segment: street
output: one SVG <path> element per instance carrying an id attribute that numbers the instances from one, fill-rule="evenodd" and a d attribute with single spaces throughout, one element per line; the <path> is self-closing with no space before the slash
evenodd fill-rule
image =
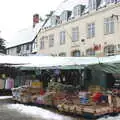
<path id="1" fill-rule="evenodd" d="M 8 98 L 0 97 L 0 120 L 89 120 L 87 119 L 80 118 L 74 117 L 73 119 L 73 117 L 61 115 L 50 111 L 42 108 L 33 106 L 29 106 L 21 104 L 17 104 L 13 103 L 14 102 L 10 99 L 12 98 Z M 114 120 L 112 119 L 116 120 L 120 120 L 120 116 L 115 116 L 117 117 L 106 117 L 98 119 L 99 120 Z"/>
<path id="2" fill-rule="evenodd" d="M 31 106 L 27 106 L 20 104 L 15 104 L 10 100 L 12 99 L 0 99 L 0 120 L 73 120 L 73 119 L 73 118 L 57 114 L 48 110 L 43 109 L 38 107 Z M 75 120 L 83 120 L 81 119 L 74 119 Z"/>

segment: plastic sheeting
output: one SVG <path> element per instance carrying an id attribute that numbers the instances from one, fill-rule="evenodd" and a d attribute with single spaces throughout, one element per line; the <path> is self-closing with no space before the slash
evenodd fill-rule
<path id="1" fill-rule="evenodd" d="M 120 55 L 116 55 L 118 56 L 102 57 L 61 57 L 45 56 L 0 56 L 0 64 L 5 64 L 5 65 L 9 64 L 12 65 L 16 65 L 16 67 L 32 67 L 30 68 L 35 67 L 41 68 L 52 67 L 59 67 L 61 68 L 67 66 L 84 66 L 96 64 L 103 63 L 120 63 Z"/>

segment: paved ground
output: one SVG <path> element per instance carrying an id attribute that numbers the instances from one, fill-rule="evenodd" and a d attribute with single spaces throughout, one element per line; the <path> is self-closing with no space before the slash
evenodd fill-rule
<path id="1" fill-rule="evenodd" d="M 13 110 L 8 109 L 6 105 L 9 104 L 13 103 L 9 100 L 0 100 L 0 120 L 37 120 L 37 119 L 30 117 L 26 115 L 21 114 Z M 39 120 L 40 120 L 40 119 L 39 118 Z"/>
<path id="2" fill-rule="evenodd" d="M 13 109 L 8 109 L 7 105 L 9 104 L 13 104 L 13 102 L 9 99 L 7 100 L 0 100 L 0 120 L 45 120 L 43 119 L 39 117 L 40 118 L 35 118 L 35 115 L 33 118 L 32 114 L 30 117 L 30 115 L 28 116 L 25 114 L 20 113 L 16 111 Z M 71 120 L 82 120 L 84 119 L 78 118 L 71 118 Z M 60 120 L 64 120 L 64 117 L 61 119 Z M 58 120 L 59 120 L 59 118 L 57 119 Z"/>

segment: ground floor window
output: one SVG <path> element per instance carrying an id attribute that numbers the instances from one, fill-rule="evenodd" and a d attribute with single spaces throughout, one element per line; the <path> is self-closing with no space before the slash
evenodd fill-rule
<path id="1" fill-rule="evenodd" d="M 91 48 L 90 48 L 86 50 L 86 56 L 95 56 L 95 50 Z"/>
<path id="2" fill-rule="evenodd" d="M 80 57 L 80 51 L 78 50 L 76 50 L 72 52 L 72 56 L 76 57 Z"/>
<path id="3" fill-rule="evenodd" d="M 104 48 L 104 55 L 107 56 L 111 56 L 116 54 L 116 46 L 114 45 L 109 45 L 105 47 Z"/>
<path id="4" fill-rule="evenodd" d="M 60 56 L 65 57 L 66 55 L 67 54 L 63 52 L 58 55 Z"/>

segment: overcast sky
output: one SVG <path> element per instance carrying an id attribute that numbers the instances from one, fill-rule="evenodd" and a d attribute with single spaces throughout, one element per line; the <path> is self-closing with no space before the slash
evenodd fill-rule
<path id="1" fill-rule="evenodd" d="M 20 30 L 28 27 L 33 25 L 32 24 L 33 14 L 38 13 L 43 19 L 47 13 L 48 14 L 51 10 L 56 10 L 62 1 L 68 1 L 66 0 L 0 0 L 0 27 L 1 35 L 5 40 L 10 41 L 10 37 L 11 39 L 14 33 L 15 35 L 15 32 L 20 31 Z M 88 1 L 86 0 L 80 0 L 83 1 Z M 76 2 L 74 0 L 72 1 Z"/>
<path id="2" fill-rule="evenodd" d="M 10 35 L 14 34 L 15 31 L 18 31 L 22 29 L 32 25 L 32 18 L 33 14 L 37 13 L 41 16 L 43 17 L 51 10 L 55 10 L 57 7 L 63 0 L 0 0 L 0 26 L 1 36 L 8 40 Z"/>

